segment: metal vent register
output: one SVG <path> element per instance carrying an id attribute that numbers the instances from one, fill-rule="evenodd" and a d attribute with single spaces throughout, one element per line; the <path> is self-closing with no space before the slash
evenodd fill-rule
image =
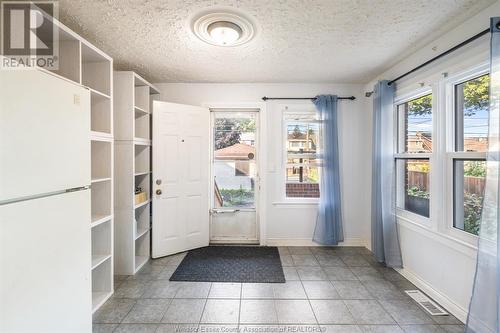
<path id="1" fill-rule="evenodd" d="M 421 306 L 430 314 L 433 316 L 441 316 L 448 315 L 448 313 L 435 302 L 432 300 L 427 296 L 420 291 L 418 290 L 405 290 L 405 293 L 409 296 Z"/>

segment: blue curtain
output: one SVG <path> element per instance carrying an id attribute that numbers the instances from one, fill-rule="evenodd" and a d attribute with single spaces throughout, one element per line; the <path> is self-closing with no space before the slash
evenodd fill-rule
<path id="1" fill-rule="evenodd" d="M 485 189 L 479 237 L 477 260 L 473 291 L 469 307 L 466 329 L 466 333 L 489 333 L 500 332 L 499 318 L 500 314 L 500 263 L 498 255 L 500 251 L 498 240 L 500 236 L 500 154 L 500 32 L 498 26 L 500 22 L 500 17 L 491 18 L 490 65 L 490 101 L 489 124 L 489 147 L 486 163 L 487 167 Z"/>
<path id="2" fill-rule="evenodd" d="M 394 171 L 395 167 L 393 137 L 394 139 L 394 84 L 389 86 L 388 81 L 379 81 L 374 88 L 373 117 L 373 124 L 372 179 L 372 250 L 378 261 L 385 264 L 389 267 L 402 267 L 402 261 L 395 215 L 395 175 Z"/>
<path id="3" fill-rule="evenodd" d="M 335 245 L 344 240 L 343 235 L 339 165 L 338 133 L 337 116 L 337 96 L 333 95 L 320 95 L 315 98 L 314 103 L 316 107 L 318 118 L 320 122 L 320 157 L 322 161 L 320 180 L 320 197 L 317 220 L 314 232 L 313 241 L 323 245 Z"/>

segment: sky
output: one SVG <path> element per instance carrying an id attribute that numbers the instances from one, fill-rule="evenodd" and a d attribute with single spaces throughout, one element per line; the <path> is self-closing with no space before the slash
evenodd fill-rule
<path id="1" fill-rule="evenodd" d="M 487 137 L 488 133 L 488 113 L 487 109 L 482 109 L 475 112 L 475 114 L 471 116 L 465 116 L 464 121 L 464 137 Z M 425 133 L 432 133 L 432 115 L 409 115 L 408 120 L 408 131 L 410 135 L 414 135 L 418 132 Z"/>

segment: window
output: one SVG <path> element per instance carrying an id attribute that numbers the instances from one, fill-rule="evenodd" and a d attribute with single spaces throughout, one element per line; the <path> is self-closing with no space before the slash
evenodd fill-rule
<path id="1" fill-rule="evenodd" d="M 478 236 L 484 192 L 486 171 L 486 152 L 488 148 L 488 125 L 489 103 L 489 74 L 480 76 L 454 85 L 454 151 L 451 155 L 452 160 L 453 194 L 453 226 L 458 229 Z"/>
<path id="2" fill-rule="evenodd" d="M 395 155 L 396 167 L 397 207 L 403 210 L 425 217 L 429 217 L 430 213 L 430 165 L 430 154 L 432 151 L 432 94 L 425 94 L 425 95 L 414 98 L 396 105 L 397 119 L 397 152 Z"/>
<path id="3" fill-rule="evenodd" d="M 413 99 L 397 106 L 398 112 L 398 122 L 400 135 L 398 141 L 398 153 L 427 153 L 432 152 L 432 93 L 424 96 Z"/>
<path id="4" fill-rule="evenodd" d="M 398 204 L 399 207 L 405 210 L 425 217 L 429 217 L 429 201 L 430 197 L 429 184 L 429 159 L 397 159 L 398 183 L 402 187 Z"/>
<path id="5" fill-rule="evenodd" d="M 487 74 L 455 85 L 455 151 L 476 152 L 486 152 L 488 147 L 488 126 L 489 104 L 489 75 Z"/>
<path id="6" fill-rule="evenodd" d="M 319 124 L 315 117 L 315 112 L 291 113 L 285 112 L 284 117 L 286 141 L 285 147 L 286 151 L 285 175 L 286 189 L 286 197 L 305 198 L 318 198 L 320 194 L 319 189 L 319 161 L 317 156 L 317 152 L 319 135 Z"/>
<path id="7" fill-rule="evenodd" d="M 488 72 L 489 64 L 485 62 L 459 73 L 451 73 L 441 69 L 442 77 L 431 72 L 423 85 L 427 87 L 397 99 L 394 108 L 395 138 L 394 143 L 395 187 L 397 213 L 401 221 L 410 221 L 422 224 L 434 233 L 446 233 L 448 237 L 476 246 L 480 230 L 483 200 L 486 184 L 490 98 L 489 93 L 490 78 Z M 415 82 L 408 82 L 398 87 L 403 91 L 413 86 Z"/>

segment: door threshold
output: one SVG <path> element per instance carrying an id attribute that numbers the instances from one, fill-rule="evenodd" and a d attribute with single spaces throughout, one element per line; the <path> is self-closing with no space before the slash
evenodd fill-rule
<path id="1" fill-rule="evenodd" d="M 255 245 L 260 245 L 260 241 L 258 240 L 210 240 L 209 245 Z"/>

